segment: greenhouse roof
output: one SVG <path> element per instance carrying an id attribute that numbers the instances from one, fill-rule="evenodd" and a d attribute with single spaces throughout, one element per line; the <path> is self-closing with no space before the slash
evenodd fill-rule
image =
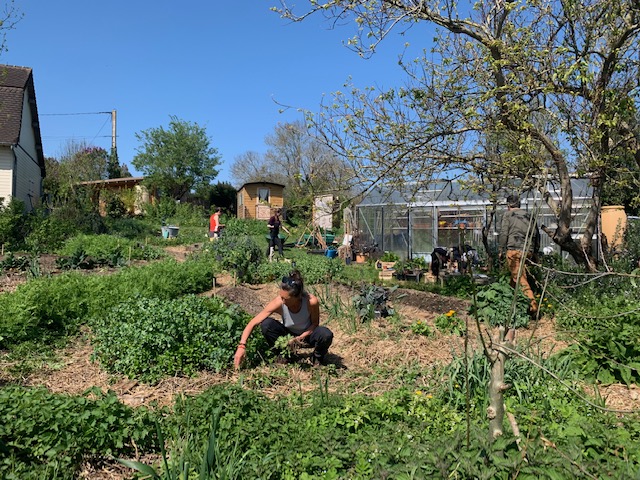
<path id="1" fill-rule="evenodd" d="M 409 205 L 416 206 L 439 205 L 474 205 L 491 203 L 489 193 L 485 192 L 477 192 L 466 186 L 464 182 L 457 180 L 436 180 L 430 183 L 422 185 L 415 183 L 406 183 L 399 188 L 394 186 L 386 185 L 376 187 L 365 196 L 358 206 L 359 207 L 382 205 Z M 592 188 L 588 179 L 582 178 L 571 179 L 574 199 L 591 199 Z M 558 182 L 549 181 L 547 186 L 553 197 L 559 198 L 560 187 Z M 517 185 L 514 181 L 513 189 L 503 189 L 498 191 L 498 198 L 502 200 L 513 190 L 518 191 Z M 540 199 L 540 192 L 528 191 L 526 197 L 530 199 Z"/>

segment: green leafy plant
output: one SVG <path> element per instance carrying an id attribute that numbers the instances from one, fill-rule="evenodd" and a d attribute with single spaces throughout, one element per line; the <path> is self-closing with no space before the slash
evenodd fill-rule
<path id="1" fill-rule="evenodd" d="M 434 319 L 434 323 L 437 329 L 443 333 L 448 334 L 463 335 L 465 330 L 465 324 L 463 320 L 458 316 L 454 310 L 449 310 L 447 313 L 441 314 Z"/>
<path id="2" fill-rule="evenodd" d="M 344 263 L 319 255 L 306 255 L 295 258 L 295 263 L 285 262 L 269 262 L 261 263 L 258 267 L 256 281 L 263 283 L 274 281 L 279 281 L 283 276 L 288 274 L 294 267 L 301 272 L 303 278 L 306 285 L 322 284 L 342 278 L 345 267 Z"/>
<path id="3" fill-rule="evenodd" d="M 492 326 L 505 325 L 515 328 L 523 327 L 528 325 L 530 319 L 528 313 L 529 303 L 529 299 L 524 296 L 520 289 L 515 290 L 510 286 L 508 277 L 503 277 L 500 281 L 484 286 L 478 289 L 476 304 L 477 308 L 473 305 L 468 309 L 471 315 L 477 315 L 478 319 Z M 512 306 L 515 294 L 516 298 L 515 305 L 515 311 L 512 319 Z"/>
<path id="4" fill-rule="evenodd" d="M 30 264 L 30 259 L 25 256 L 15 256 L 13 252 L 9 252 L 0 263 L 0 271 L 24 271 L 28 269 Z"/>
<path id="5" fill-rule="evenodd" d="M 295 338 L 293 335 L 288 334 L 280 337 L 277 339 L 274 345 L 274 349 L 279 352 L 283 357 L 287 358 L 291 358 L 295 355 L 296 351 L 294 346 L 291 341 Z"/>
<path id="6" fill-rule="evenodd" d="M 362 323 L 370 321 L 377 317 L 388 317 L 395 313 L 394 309 L 387 304 L 390 293 L 398 287 L 387 288 L 374 285 L 365 285 L 360 288 L 360 293 L 351 300 Z"/>
<path id="7" fill-rule="evenodd" d="M 237 281 L 248 283 L 255 283 L 258 276 L 257 271 L 260 264 L 264 259 L 262 250 L 256 242 L 249 236 L 232 236 L 225 233 L 222 237 L 215 241 L 207 244 L 206 248 L 211 250 L 217 262 L 221 265 L 223 269 L 233 273 L 236 277 Z"/>
<path id="8" fill-rule="evenodd" d="M 68 256 L 59 257 L 55 260 L 58 267 L 64 270 L 81 269 L 92 269 L 97 264 L 92 258 L 88 256 L 85 250 L 82 247 L 78 247 L 72 254 Z"/>
<path id="9" fill-rule="evenodd" d="M 379 260 L 385 262 L 396 262 L 400 260 L 400 259 L 399 255 L 392 251 L 385 251 Z"/>
<path id="10" fill-rule="evenodd" d="M 0 390 L 0 449 L 4 450 L 0 456 L 0 477 L 27 479 L 55 478 L 68 479 L 76 478 L 82 461 L 90 456 L 133 455 L 136 450 L 140 453 L 154 451 L 153 422 L 150 413 L 145 408 L 133 409 L 119 402 L 114 392 L 103 393 L 98 387 L 78 396 L 54 394 L 43 388 L 26 388 L 18 386 L 4 386 Z"/>
<path id="11" fill-rule="evenodd" d="M 70 257 L 77 256 L 79 252 L 91 258 L 96 265 L 106 265 L 114 267 L 124 265 L 130 260 L 150 260 L 159 258 L 165 255 L 156 247 L 118 236 L 110 235 L 77 235 L 65 241 L 64 246 L 57 251 L 62 256 Z"/>
<path id="12" fill-rule="evenodd" d="M 427 323 L 421 320 L 417 320 L 411 324 L 410 327 L 411 330 L 414 334 L 428 337 L 433 335 L 432 329 L 428 325 Z"/>
<path id="13" fill-rule="evenodd" d="M 130 267 L 113 275 L 89 276 L 75 272 L 66 273 L 49 278 L 45 277 L 37 278 L 19 286 L 15 292 L 0 295 L 0 349 L 26 341 L 47 341 L 76 332 L 79 324 L 94 315 L 103 313 L 111 307 L 129 299 L 139 296 L 169 299 L 190 293 L 200 293 L 212 285 L 213 273 L 210 262 L 203 259 L 187 261 L 179 264 L 174 260 L 167 260 L 140 267 Z"/>
<path id="14" fill-rule="evenodd" d="M 233 307 L 227 307 L 216 297 L 210 299 L 189 295 L 177 299 L 163 300 L 152 298 L 135 298 L 115 306 L 104 315 L 96 316 L 93 322 L 95 356 L 107 370 L 150 382 L 154 382 L 166 376 L 179 375 L 191 376 L 203 369 L 219 371 L 229 366 L 237 345 L 237 340 L 248 320 L 248 315 Z M 252 352 L 251 345 L 247 349 Z"/>
<path id="15" fill-rule="evenodd" d="M 577 341 L 561 354 L 571 359 L 573 366 L 587 378 L 606 384 L 617 382 L 628 384 L 640 382 L 640 346 L 637 340 L 640 336 L 640 303 L 634 298 L 630 298 L 623 294 L 612 297 L 593 298 L 589 301 L 581 297 L 570 304 L 570 309 L 560 311 L 557 316 L 559 325 L 572 333 L 572 337 Z"/>

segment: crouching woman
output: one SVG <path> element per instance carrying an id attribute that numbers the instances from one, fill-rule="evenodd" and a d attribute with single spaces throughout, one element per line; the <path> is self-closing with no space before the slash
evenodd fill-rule
<path id="1" fill-rule="evenodd" d="M 294 335 L 293 342 L 314 348 L 312 360 L 314 364 L 325 364 L 325 357 L 333 339 L 333 334 L 328 328 L 319 325 L 319 303 L 317 298 L 305 291 L 302 277 L 299 271 L 295 270 L 288 275 L 282 278 L 279 295 L 268 303 L 263 310 L 254 317 L 243 330 L 234 358 L 234 365 L 237 370 L 245 357 L 246 343 L 254 328 L 260 323 L 262 333 L 270 347 L 273 348 L 278 338 L 288 335 Z M 282 318 L 281 322 L 272 317 L 275 312 Z"/>

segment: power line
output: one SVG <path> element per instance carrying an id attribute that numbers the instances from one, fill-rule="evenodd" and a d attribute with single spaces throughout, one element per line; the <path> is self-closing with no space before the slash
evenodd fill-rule
<path id="1" fill-rule="evenodd" d="M 83 112 L 75 113 L 40 113 L 37 115 L 42 116 L 71 116 L 86 115 L 90 115 L 107 114 L 111 115 L 113 113 L 110 111 L 108 112 L 87 112 L 81 113 Z"/>

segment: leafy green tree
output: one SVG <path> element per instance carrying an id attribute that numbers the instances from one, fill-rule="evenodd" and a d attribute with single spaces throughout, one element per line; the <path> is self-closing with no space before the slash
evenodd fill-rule
<path id="1" fill-rule="evenodd" d="M 205 130 L 196 123 L 181 120 L 172 115 L 167 129 L 161 127 L 149 129 L 136 134 L 136 138 L 141 142 L 141 146 L 137 149 L 138 154 L 132 160 L 133 165 L 145 175 L 147 184 L 174 199 L 179 199 L 189 192 L 208 185 L 217 175 L 219 171 L 215 168 L 220 162 L 220 157 L 216 148 L 210 147 L 210 140 Z"/>
<path id="2" fill-rule="evenodd" d="M 131 175 L 125 165 L 121 165 L 119 162 L 119 156 L 118 158 L 117 148 L 113 147 L 108 158 L 107 169 L 107 174 L 109 179 L 128 177 L 132 176 Z"/>
<path id="3" fill-rule="evenodd" d="M 591 244 L 602 202 L 603 185 L 616 164 L 615 159 L 629 155 L 640 165 L 640 131 L 637 124 L 640 68 L 637 39 L 640 33 L 640 6 L 636 0 L 543 1 L 479 2 L 467 8 L 452 0 L 442 0 L 436 3 L 411 0 L 376 0 L 368 2 L 330 1 L 310 1 L 307 9 L 296 13 L 283 2 L 280 14 L 298 22 L 316 12 L 334 19 L 354 19 L 358 30 L 348 44 L 364 56 L 370 56 L 392 29 L 419 28 L 420 22 L 438 28 L 433 49 L 416 60 L 400 61 L 408 75 L 405 86 L 387 90 L 350 88 L 323 108 L 321 115 L 309 118 L 323 133 L 331 146 L 348 158 L 366 187 L 381 180 L 403 182 L 407 179 L 426 181 L 443 172 L 500 172 L 539 190 L 556 218 L 555 225 L 543 230 L 579 263 L 595 270 Z M 589 177 L 593 188 L 592 203 L 581 238 L 573 238 L 574 198 L 570 179 L 575 173 Z M 499 156 L 488 156 L 483 143 L 487 136 L 498 138 L 505 149 Z M 555 201 L 547 180 L 553 180 L 553 188 L 560 193 L 561 201 Z"/>
<path id="4" fill-rule="evenodd" d="M 210 208 L 213 207 L 220 207 L 224 210 L 235 214 L 237 205 L 237 192 L 234 186 L 227 182 L 219 182 L 215 184 L 208 186 L 203 196 L 205 200 L 206 207 Z"/>
<path id="5" fill-rule="evenodd" d="M 44 160 L 47 174 L 44 180 L 43 188 L 53 204 L 64 202 L 76 195 L 81 188 L 80 183 L 90 181 L 109 179 L 109 154 L 104 148 L 91 146 L 84 142 L 76 142 L 72 141 L 67 144 L 64 152 L 60 159 L 48 157 Z"/>

